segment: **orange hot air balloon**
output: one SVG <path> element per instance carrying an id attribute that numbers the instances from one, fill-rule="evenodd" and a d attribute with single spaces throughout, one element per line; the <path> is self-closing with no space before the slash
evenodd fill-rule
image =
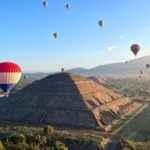
<path id="1" fill-rule="evenodd" d="M 132 44 L 131 46 L 131 50 L 135 56 L 137 55 L 140 50 L 140 45 L 136 44 Z"/>

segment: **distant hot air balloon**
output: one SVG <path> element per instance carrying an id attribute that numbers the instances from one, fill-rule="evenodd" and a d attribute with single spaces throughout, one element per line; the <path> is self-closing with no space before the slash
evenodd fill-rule
<path id="1" fill-rule="evenodd" d="M 4 93 L 9 94 L 10 90 L 18 83 L 21 77 L 22 73 L 21 69 L 17 64 L 10 62 L 3 62 L 1 63 L 0 64 L 0 87 L 3 91 Z"/>
<path id="2" fill-rule="evenodd" d="M 43 5 L 45 8 L 48 7 L 48 0 L 43 0 Z"/>
<path id="3" fill-rule="evenodd" d="M 100 27 L 103 27 L 104 25 L 104 21 L 102 20 L 101 19 L 98 23 Z"/>
<path id="4" fill-rule="evenodd" d="M 64 72 L 66 70 L 63 68 L 61 68 L 61 72 Z"/>
<path id="5" fill-rule="evenodd" d="M 136 56 L 140 50 L 140 45 L 136 44 L 132 44 L 131 46 L 131 50 L 134 54 Z"/>
<path id="6" fill-rule="evenodd" d="M 70 5 L 67 3 L 66 5 L 65 3 L 65 7 L 68 11 L 70 9 Z"/>
<path id="7" fill-rule="evenodd" d="M 146 64 L 146 67 L 147 69 L 150 68 L 150 64 Z"/>
<path id="8" fill-rule="evenodd" d="M 56 31 L 54 34 L 53 32 L 53 36 L 56 40 L 58 36 L 58 33 Z"/>
<path id="9" fill-rule="evenodd" d="M 140 72 L 141 76 L 143 73 L 143 71 L 141 69 Z"/>

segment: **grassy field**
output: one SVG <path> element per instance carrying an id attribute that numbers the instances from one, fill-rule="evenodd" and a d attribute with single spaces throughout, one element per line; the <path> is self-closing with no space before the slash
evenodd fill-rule
<path id="1" fill-rule="evenodd" d="M 149 107 L 145 107 L 145 109 L 127 124 L 123 127 L 123 129 L 117 134 L 123 137 L 125 137 L 129 139 L 129 140 L 138 141 L 146 141 L 150 140 L 150 105 L 147 106 Z"/>
<path id="2" fill-rule="evenodd" d="M 105 86 L 119 92 L 124 95 L 127 96 L 131 97 L 146 96 L 150 96 L 150 80 L 138 79 L 131 78 L 121 79 L 117 79 L 109 78 L 104 81 L 106 82 L 103 82 L 104 86 Z"/>

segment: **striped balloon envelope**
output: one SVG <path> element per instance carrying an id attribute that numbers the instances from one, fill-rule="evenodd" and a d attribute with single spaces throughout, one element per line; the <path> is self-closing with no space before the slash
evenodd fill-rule
<path id="1" fill-rule="evenodd" d="M 10 62 L 3 62 L 1 63 L 0 64 L 0 89 L 2 89 L 5 93 L 9 93 L 12 88 L 18 83 L 21 77 L 22 73 L 20 66 L 14 63 Z"/>

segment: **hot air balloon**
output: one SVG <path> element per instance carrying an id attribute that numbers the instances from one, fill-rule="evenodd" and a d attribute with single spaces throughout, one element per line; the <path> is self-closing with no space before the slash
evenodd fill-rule
<path id="1" fill-rule="evenodd" d="M 68 11 L 70 9 L 70 5 L 67 3 L 66 5 L 65 3 L 65 7 Z"/>
<path id="2" fill-rule="evenodd" d="M 140 46 L 137 44 L 132 44 L 131 46 L 131 50 L 134 54 L 136 56 L 140 50 Z"/>
<path id="3" fill-rule="evenodd" d="M 0 88 L 2 89 L 4 93 L 9 94 L 9 93 L 13 88 L 19 81 L 21 77 L 22 73 L 21 69 L 17 64 L 10 62 L 4 62 L 0 63 Z"/>
<path id="4" fill-rule="evenodd" d="M 150 68 L 150 64 L 146 64 L 146 67 L 147 69 Z"/>
<path id="5" fill-rule="evenodd" d="M 143 73 L 143 71 L 141 69 L 140 72 L 141 76 Z"/>
<path id="6" fill-rule="evenodd" d="M 101 19 L 98 23 L 100 27 L 103 27 L 104 25 L 104 21 L 102 20 Z"/>
<path id="7" fill-rule="evenodd" d="M 48 0 L 43 0 L 43 5 L 45 8 L 48 7 Z"/>
<path id="8" fill-rule="evenodd" d="M 61 68 L 61 72 L 64 72 L 66 70 L 63 68 Z"/>
<path id="9" fill-rule="evenodd" d="M 56 40 L 58 36 L 58 33 L 56 31 L 54 34 L 53 32 L 53 36 Z"/>

